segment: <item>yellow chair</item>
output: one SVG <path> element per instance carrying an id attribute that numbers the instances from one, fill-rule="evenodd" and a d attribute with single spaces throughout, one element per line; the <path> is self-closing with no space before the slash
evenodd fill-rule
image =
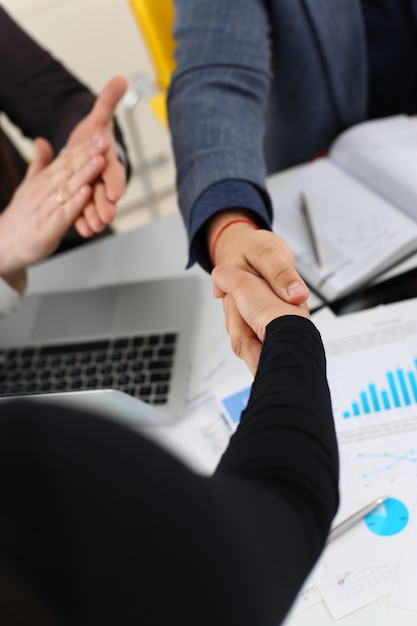
<path id="1" fill-rule="evenodd" d="M 174 9 L 173 0 L 128 0 L 130 7 L 142 34 L 155 70 L 157 93 L 150 100 L 151 108 L 164 125 L 168 126 L 166 100 L 172 74 L 175 68 L 175 61 L 174 57 L 175 43 L 172 33 L 174 18 Z"/>

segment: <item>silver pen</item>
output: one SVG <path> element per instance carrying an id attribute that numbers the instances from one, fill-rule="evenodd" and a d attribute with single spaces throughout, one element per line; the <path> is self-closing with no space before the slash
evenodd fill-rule
<path id="1" fill-rule="evenodd" d="M 305 193 L 301 191 L 300 196 L 300 206 L 301 212 L 308 234 L 312 247 L 317 265 L 322 268 L 323 262 L 322 255 L 320 249 L 317 234 L 315 230 L 310 209 Z"/>
<path id="2" fill-rule="evenodd" d="M 350 516 L 330 530 L 327 537 L 326 544 L 332 541 L 351 528 L 379 506 L 390 497 L 386 495 L 378 498 L 362 508 L 355 513 Z"/>

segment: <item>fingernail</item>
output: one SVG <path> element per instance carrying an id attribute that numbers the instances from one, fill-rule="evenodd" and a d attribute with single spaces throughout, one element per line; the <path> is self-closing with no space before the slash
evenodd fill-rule
<path id="1" fill-rule="evenodd" d="M 305 285 L 297 281 L 292 281 L 287 287 L 287 291 L 290 296 L 293 296 L 305 291 Z"/>

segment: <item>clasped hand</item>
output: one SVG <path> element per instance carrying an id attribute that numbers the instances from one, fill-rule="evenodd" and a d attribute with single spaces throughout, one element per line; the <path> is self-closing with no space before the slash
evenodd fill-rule
<path id="1" fill-rule="evenodd" d="M 309 312 L 306 302 L 309 295 L 309 290 L 295 269 L 293 255 L 288 245 L 281 237 L 267 230 L 257 230 L 247 223 L 235 223 L 225 230 L 219 239 L 216 248 L 216 260 L 220 264 L 213 269 L 212 276 L 215 297 L 223 298 L 226 328 L 230 336 L 233 351 L 244 360 L 253 375 L 257 369 L 266 327 L 269 322 L 278 317 L 285 315 L 298 315 L 309 318 Z"/>

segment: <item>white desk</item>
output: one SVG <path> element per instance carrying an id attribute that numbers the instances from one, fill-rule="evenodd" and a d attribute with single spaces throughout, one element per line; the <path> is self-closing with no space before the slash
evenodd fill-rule
<path id="1" fill-rule="evenodd" d="M 29 276 L 30 292 L 40 292 L 102 285 L 144 278 L 173 276 L 184 273 L 187 246 L 185 232 L 180 215 L 168 217 L 136 230 L 87 245 L 48 261 L 31 270 Z M 226 338 L 223 314 L 221 302 L 212 297 L 211 278 L 198 268 L 193 268 L 191 271 L 199 277 L 201 289 L 199 295 L 199 317 L 193 363 L 197 364 Z M 415 626 L 417 622 L 417 613 L 391 608 L 385 600 L 375 603 L 337 622 L 346 626 Z M 286 626 L 326 626 L 335 623 L 322 602 L 302 613 L 287 620 Z"/>

